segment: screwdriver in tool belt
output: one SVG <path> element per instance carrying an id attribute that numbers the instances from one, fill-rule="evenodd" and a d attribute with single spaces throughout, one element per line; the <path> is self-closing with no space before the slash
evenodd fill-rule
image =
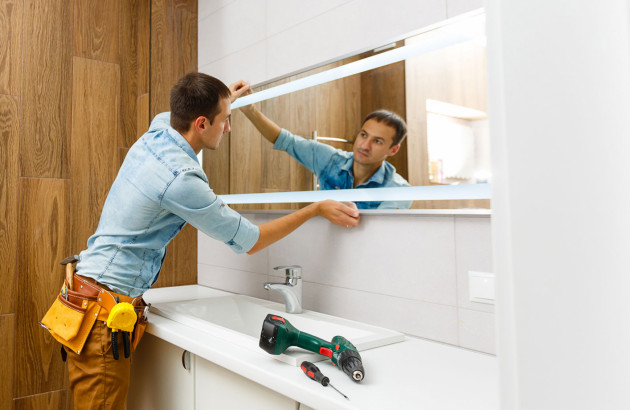
<path id="1" fill-rule="evenodd" d="M 303 361 L 301 364 L 301 368 L 306 375 L 311 379 L 316 381 L 320 383 L 324 386 L 330 386 L 336 391 L 349 400 L 347 396 L 341 392 L 331 384 L 329 382 L 329 378 L 323 375 L 317 366 L 312 363 L 308 361 Z"/>

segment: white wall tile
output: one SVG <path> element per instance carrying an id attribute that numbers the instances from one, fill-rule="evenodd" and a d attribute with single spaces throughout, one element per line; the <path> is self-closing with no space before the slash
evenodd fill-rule
<path id="1" fill-rule="evenodd" d="M 266 31 L 266 2 L 258 0 L 235 0 L 224 7 L 202 19 L 199 19 L 198 34 L 198 66 L 204 66 L 211 62 L 218 60 L 228 55 L 239 51 L 264 39 Z"/>
<path id="2" fill-rule="evenodd" d="M 225 244 L 206 235 L 198 231 L 198 262 L 203 264 L 230 268 L 249 272 L 267 274 L 268 255 L 267 250 L 263 250 L 252 255 L 235 253 Z M 267 220 L 264 215 L 250 215 L 247 219 L 257 225 Z"/>
<path id="3" fill-rule="evenodd" d="M 398 0 L 388 1 L 386 14 L 382 1 L 370 0 L 355 0 L 342 5 L 273 36 L 269 36 L 269 50 L 267 64 L 268 75 L 273 78 L 344 56 L 383 45 L 413 31 L 445 19 L 446 15 L 446 0 L 424 0 L 420 1 Z"/>
<path id="4" fill-rule="evenodd" d="M 466 309 L 458 309 L 459 321 L 459 346 L 496 355 L 495 326 L 495 315 L 491 313 L 480 312 Z"/>
<path id="5" fill-rule="evenodd" d="M 244 80 L 253 85 L 259 84 L 268 78 L 266 66 L 265 62 L 267 53 L 267 41 L 265 40 L 259 42 L 234 53 L 228 55 L 220 59 L 203 65 L 199 64 L 198 70 L 220 79 L 227 85 L 239 80 Z"/>
<path id="6" fill-rule="evenodd" d="M 207 17 L 211 14 L 231 3 L 236 0 L 199 0 L 198 5 L 198 20 L 201 20 Z"/>
<path id="7" fill-rule="evenodd" d="M 205 286 L 236 293 L 266 299 L 268 295 L 263 285 L 267 280 L 266 274 L 254 273 L 235 269 L 206 265 L 199 262 L 198 267 L 198 283 Z"/>
<path id="8" fill-rule="evenodd" d="M 417 336 L 452 344 L 457 344 L 457 311 L 454 307 L 388 296 L 312 283 L 304 283 L 304 307 L 307 309 L 342 317 L 395 330 Z"/>
<path id="9" fill-rule="evenodd" d="M 280 241 L 269 248 L 269 259 L 270 267 L 281 265 L 294 264 L 303 266 L 303 278 L 307 281 L 430 302 L 456 306 L 456 280 L 454 260 L 453 217 L 381 216 L 363 215 L 359 226 L 350 230 L 333 225 L 321 218 L 313 219 L 305 224 L 289 238 Z"/>
<path id="10" fill-rule="evenodd" d="M 472 271 L 493 272 L 492 264 L 491 241 L 491 223 L 489 217 L 455 217 L 455 240 L 457 275 L 458 301 L 459 307 L 487 312 L 494 312 L 494 305 L 472 302 L 469 299 L 469 286 L 468 271 Z"/>
<path id="11" fill-rule="evenodd" d="M 323 13 L 333 9 L 352 0 L 320 0 L 316 1 L 308 0 L 267 0 L 267 36 L 270 36 L 294 26 L 298 25 Z"/>
<path id="12" fill-rule="evenodd" d="M 447 14 L 449 18 L 474 10 L 484 7 L 483 0 L 446 0 L 447 6 Z"/>

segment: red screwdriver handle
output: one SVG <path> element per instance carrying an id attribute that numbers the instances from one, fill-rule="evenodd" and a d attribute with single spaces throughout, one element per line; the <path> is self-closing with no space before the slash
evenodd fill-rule
<path id="1" fill-rule="evenodd" d="M 329 383 L 329 378 L 323 375 L 317 366 L 312 363 L 308 361 L 303 361 L 301 364 L 301 368 L 306 375 L 311 379 L 316 381 L 320 383 L 324 386 L 327 386 Z"/>

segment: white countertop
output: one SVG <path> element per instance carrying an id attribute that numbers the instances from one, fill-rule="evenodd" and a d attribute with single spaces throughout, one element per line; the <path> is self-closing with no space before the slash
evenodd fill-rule
<path id="1" fill-rule="evenodd" d="M 263 351 L 257 352 L 242 348 L 205 332 L 150 313 L 147 331 L 155 336 L 189 351 L 194 354 L 315 409 L 378 409 L 389 408 L 404 409 L 459 410 L 468 409 L 490 410 L 499 408 L 497 359 L 493 356 L 448 345 L 409 337 L 405 341 L 361 352 L 366 378 L 360 383 L 355 383 L 345 374 L 333 366 L 329 360 L 316 363 L 321 371 L 330 378 L 331 383 L 351 399 L 347 400 L 331 388 L 322 386 L 306 377 L 299 368 L 278 361 Z M 151 289 L 144 298 L 151 303 L 201 298 L 227 293 L 198 285 Z"/>

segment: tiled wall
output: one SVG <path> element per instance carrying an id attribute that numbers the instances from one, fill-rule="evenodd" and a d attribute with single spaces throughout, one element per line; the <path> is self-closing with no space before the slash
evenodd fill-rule
<path id="1" fill-rule="evenodd" d="M 299 0 L 199 0 L 199 70 L 214 76 L 228 83 L 241 79 L 256 84 L 335 59 L 386 44 L 423 27 L 484 6 L 482 0 L 392 0 L 385 2 L 378 0 L 327 0 L 311 1 Z"/>
<path id="2" fill-rule="evenodd" d="M 303 267 L 303 302 L 304 308 L 394 329 L 412 335 L 494 354 L 494 306 L 468 301 L 468 270 L 491 272 L 490 216 L 391 214 L 362 214 L 360 226 L 350 230 L 333 225 L 321 217 L 312 219 L 286 238 L 253 256 L 236 255 L 223 244 L 199 233 L 198 248 L 198 279 L 200 284 L 247 295 L 281 301 L 277 294 L 270 295 L 263 287 L 265 281 L 282 281 L 283 277 L 273 270 L 274 266 L 298 264 Z M 269 214 L 244 214 L 257 225 L 277 217 Z"/>

